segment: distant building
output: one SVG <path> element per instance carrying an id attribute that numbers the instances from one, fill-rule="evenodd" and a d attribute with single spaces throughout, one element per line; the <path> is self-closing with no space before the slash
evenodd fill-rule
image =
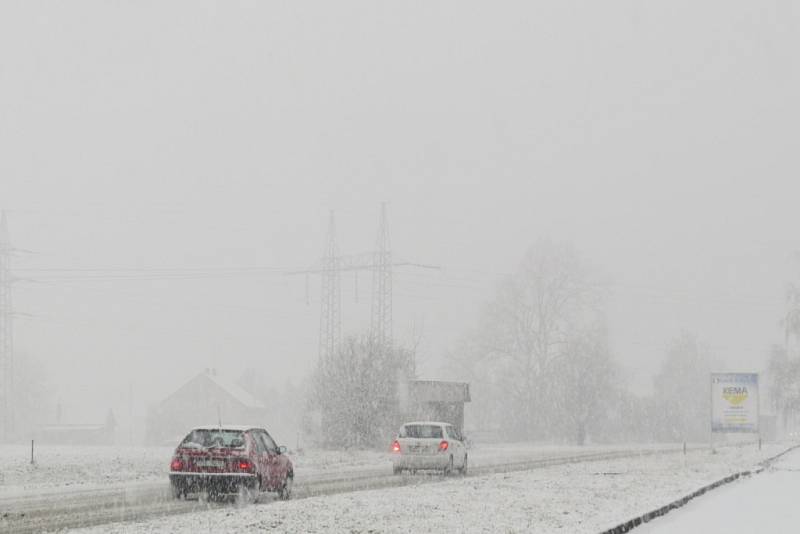
<path id="1" fill-rule="evenodd" d="M 460 429 L 464 427 L 464 413 L 465 403 L 470 402 L 469 383 L 434 380 L 412 380 L 408 382 L 402 399 L 407 419 L 449 422 Z"/>
<path id="2" fill-rule="evenodd" d="M 64 445 L 113 445 L 115 441 L 116 420 L 110 409 L 104 423 L 86 424 L 58 424 L 40 425 L 36 430 L 34 436 L 35 441 L 43 444 Z"/>
<path id="3" fill-rule="evenodd" d="M 212 369 L 207 369 L 197 375 L 166 398 L 149 413 L 147 421 L 146 439 L 149 444 L 175 445 L 192 427 L 218 423 L 227 424 L 242 424 L 265 425 L 267 418 L 267 408 L 257 399 L 239 385 L 220 376 Z"/>

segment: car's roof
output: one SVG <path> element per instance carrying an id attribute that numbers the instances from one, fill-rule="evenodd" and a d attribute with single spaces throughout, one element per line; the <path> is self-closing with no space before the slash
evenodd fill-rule
<path id="1" fill-rule="evenodd" d="M 446 426 L 452 426 L 452 424 L 450 423 L 445 422 L 425 421 L 416 421 L 412 422 L 407 422 L 403 424 L 403 426 L 414 425 L 425 425 Z"/>
<path id="2" fill-rule="evenodd" d="M 253 429 L 261 429 L 263 428 L 258 426 L 252 425 L 229 425 L 207 425 L 194 427 L 192 430 L 212 430 L 245 431 Z"/>

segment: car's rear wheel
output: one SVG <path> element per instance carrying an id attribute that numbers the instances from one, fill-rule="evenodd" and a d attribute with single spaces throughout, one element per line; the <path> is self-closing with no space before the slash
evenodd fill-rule
<path id="1" fill-rule="evenodd" d="M 463 464 L 461 468 L 460 469 L 460 473 L 461 475 L 466 476 L 468 471 L 468 457 L 469 456 L 465 455 L 463 460 Z"/>
<path id="2" fill-rule="evenodd" d="M 402 473 L 403 469 L 402 468 L 397 466 L 393 466 L 393 473 L 394 475 L 398 475 Z"/>
<path id="3" fill-rule="evenodd" d="M 175 483 L 171 483 L 171 494 L 174 499 L 181 499 L 185 497 L 186 493 L 185 489 L 183 485 L 179 485 Z"/>
<path id="4" fill-rule="evenodd" d="M 451 456 L 450 455 L 449 460 L 447 465 L 444 469 L 444 473 L 445 475 L 449 475 L 453 473 L 454 465 L 453 457 Z"/>
<path id="5" fill-rule="evenodd" d="M 254 503 L 258 495 L 258 491 L 256 487 L 252 485 L 247 483 L 239 484 L 238 490 L 236 496 L 236 503 L 239 505 L 245 505 Z"/>
<path id="6" fill-rule="evenodd" d="M 292 497 L 293 481 L 293 474 L 291 471 L 287 476 L 282 488 L 278 490 L 278 495 L 281 500 L 288 500 Z"/>

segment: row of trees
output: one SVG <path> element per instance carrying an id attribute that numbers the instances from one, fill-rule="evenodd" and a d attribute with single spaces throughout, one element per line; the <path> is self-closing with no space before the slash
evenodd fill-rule
<path id="1" fill-rule="evenodd" d="M 787 428 L 798 423 L 793 420 L 800 412 L 800 349 L 797 342 L 800 338 L 800 288 L 790 285 L 787 289 L 787 312 L 782 322 L 784 329 L 784 346 L 774 345 L 770 351 L 768 367 L 769 389 L 772 406 L 780 418 L 783 428 Z"/>
<path id="2" fill-rule="evenodd" d="M 541 241 L 529 249 L 518 269 L 499 284 L 494 297 L 483 309 L 477 327 L 466 333 L 447 357 L 447 375 L 470 383 L 473 401 L 468 410 L 472 427 L 487 430 L 507 440 L 566 442 L 583 444 L 587 441 L 706 441 L 709 436 L 710 391 L 709 375 L 715 368 L 710 351 L 693 335 L 684 331 L 667 345 L 662 365 L 654 380 L 653 394 L 644 397 L 631 394 L 626 386 L 622 370 L 612 359 L 605 316 L 606 288 L 596 273 L 568 244 Z M 348 338 L 339 352 L 327 361 L 321 361 L 314 376 L 311 401 L 321 412 L 323 443 L 341 447 L 381 445 L 399 422 L 398 384 L 414 376 L 414 351 L 400 348 L 388 351 L 370 345 L 368 338 Z M 800 411 L 800 358 L 791 358 L 785 348 L 775 348 L 770 361 L 771 399 L 782 414 Z M 787 340 L 792 336 L 800 340 L 800 290 L 790 289 L 786 320 Z"/>
<path id="3" fill-rule="evenodd" d="M 643 398 L 632 395 L 626 386 L 622 370 L 612 359 L 604 311 L 606 290 L 596 275 L 569 245 L 542 241 L 529 250 L 518 270 L 500 285 L 494 299 L 486 306 L 478 327 L 464 337 L 449 359 L 449 372 L 471 382 L 475 400 L 470 409 L 475 425 L 512 440 L 545 440 L 584 444 L 588 436 L 597 441 L 653 440 L 664 441 L 702 441 L 708 439 L 710 403 L 708 378 L 713 366 L 709 353 L 690 333 L 683 333 L 669 344 L 662 366 L 654 381 L 654 394 Z"/>

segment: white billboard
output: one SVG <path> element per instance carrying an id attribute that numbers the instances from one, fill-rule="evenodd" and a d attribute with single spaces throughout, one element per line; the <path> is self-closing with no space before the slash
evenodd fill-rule
<path id="1" fill-rule="evenodd" d="M 712 414 L 712 432 L 747 432 L 758 433 L 759 410 L 758 373 L 711 373 Z"/>

